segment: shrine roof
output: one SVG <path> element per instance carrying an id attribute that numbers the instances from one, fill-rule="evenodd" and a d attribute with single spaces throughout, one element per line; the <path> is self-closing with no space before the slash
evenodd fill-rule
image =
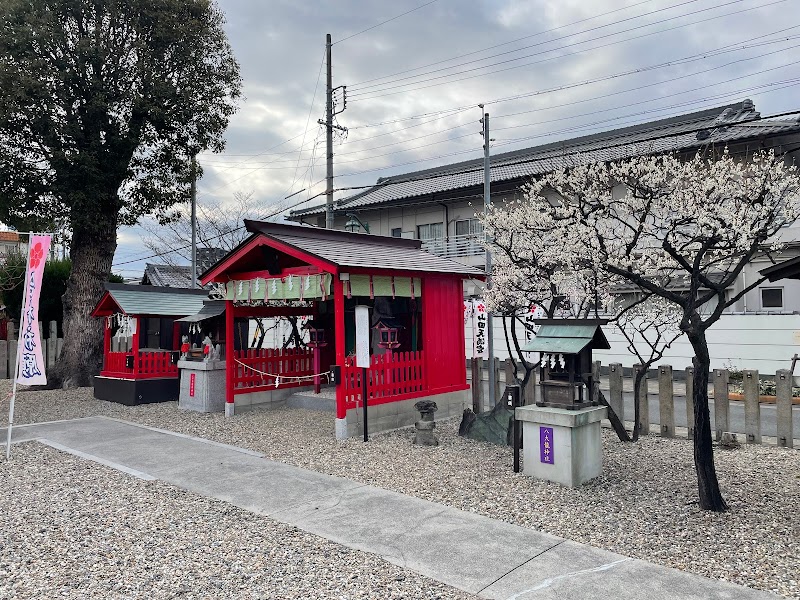
<path id="1" fill-rule="evenodd" d="M 133 315 L 184 316 L 197 313 L 203 308 L 204 300 L 208 300 L 208 290 L 201 290 L 135 285 L 107 283 L 105 293 L 92 312 L 92 316 L 100 317 L 118 313 Z"/>
<path id="2" fill-rule="evenodd" d="M 245 226 L 252 235 L 218 263 L 202 274 L 201 280 L 206 283 L 222 273 L 227 267 L 235 262 L 237 254 L 246 252 L 259 239 L 281 251 L 295 252 L 298 256 L 317 264 L 330 273 L 350 269 L 367 269 L 371 271 L 405 271 L 449 274 L 471 277 L 484 278 L 484 271 L 453 260 L 435 255 L 421 249 L 421 241 L 392 237 L 325 229 L 309 226 L 277 224 L 245 219 Z"/>
<path id="3" fill-rule="evenodd" d="M 577 320 L 568 323 L 545 323 L 541 325 L 534 339 L 522 347 L 522 351 L 531 351 L 568 354 L 579 354 L 585 347 L 589 346 L 593 349 L 609 349 L 610 346 L 603 332 L 599 322 L 581 322 Z"/>

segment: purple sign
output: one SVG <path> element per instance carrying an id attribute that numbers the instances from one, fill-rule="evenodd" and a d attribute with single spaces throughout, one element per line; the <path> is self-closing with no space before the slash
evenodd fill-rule
<path id="1" fill-rule="evenodd" d="M 540 427 L 540 462 L 554 465 L 553 431 L 552 427 Z"/>

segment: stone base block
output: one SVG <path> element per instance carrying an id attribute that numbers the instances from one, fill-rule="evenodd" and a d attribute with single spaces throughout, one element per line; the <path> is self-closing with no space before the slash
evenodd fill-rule
<path id="1" fill-rule="evenodd" d="M 180 385 L 179 408 L 199 412 L 223 412 L 225 403 L 226 389 L 226 374 L 224 361 L 195 362 L 187 361 L 179 361 L 180 373 Z"/>
<path id="2" fill-rule="evenodd" d="M 264 409 L 281 407 L 285 406 L 288 399 L 300 390 L 307 389 L 313 389 L 313 385 L 307 388 L 301 387 L 293 387 L 289 388 L 255 392 L 242 394 L 236 394 L 234 397 L 235 410 L 237 413 L 255 408 Z"/>
<path id="3" fill-rule="evenodd" d="M 434 400 L 439 408 L 435 416 L 440 419 L 461 415 L 466 407 L 472 405 L 469 390 L 463 390 L 379 404 L 368 405 L 368 433 L 376 433 L 411 426 L 419 419 L 419 412 L 413 407 L 420 400 Z M 336 439 L 344 439 L 350 437 L 363 436 L 363 414 L 362 407 L 349 409 L 345 419 L 337 419 L 336 430 Z"/>
<path id="4" fill-rule="evenodd" d="M 576 487 L 602 474 L 602 447 L 600 421 L 606 417 L 606 407 L 594 407 L 577 410 L 570 410 L 548 407 L 527 406 L 516 409 L 516 418 L 523 423 L 523 474 L 537 478 L 555 482 L 571 487 Z"/>

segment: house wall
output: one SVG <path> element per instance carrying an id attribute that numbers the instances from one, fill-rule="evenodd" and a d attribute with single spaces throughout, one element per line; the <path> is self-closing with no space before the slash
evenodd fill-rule
<path id="1" fill-rule="evenodd" d="M 800 354 L 800 314 L 724 314 L 706 333 L 713 370 L 734 367 L 738 369 L 756 369 L 763 373 L 774 374 L 777 370 L 790 368 L 792 356 L 796 353 Z M 624 367 L 629 367 L 638 362 L 634 355 L 628 352 L 626 342 L 612 324 L 603 328 L 611 346 L 611 350 L 595 351 L 594 358 L 606 365 L 613 362 L 622 363 Z M 677 371 L 692 365 L 693 350 L 687 339 L 682 335 L 667 352 L 659 364 L 669 364 Z M 501 318 L 494 317 L 494 345 L 496 357 L 503 360 L 509 357 Z M 471 325 L 468 321 L 465 325 L 465 348 L 467 356 L 472 356 L 473 336 Z M 521 342 L 526 338 L 522 328 L 518 324 L 518 335 Z M 529 360 L 537 360 L 534 352 Z"/>

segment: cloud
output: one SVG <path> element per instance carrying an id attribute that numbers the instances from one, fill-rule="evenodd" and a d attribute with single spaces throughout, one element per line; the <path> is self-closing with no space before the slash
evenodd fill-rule
<path id="1" fill-rule="evenodd" d="M 751 98 L 763 115 L 795 108 L 796 89 L 743 91 L 749 87 L 800 76 L 798 64 L 759 75 L 758 71 L 791 63 L 800 39 L 768 44 L 652 69 L 648 67 L 764 36 L 757 43 L 800 34 L 798 29 L 773 34 L 787 27 L 789 2 L 768 5 L 751 0 L 691 15 L 714 4 L 670 0 L 628 1 L 626 9 L 618 0 L 474 0 L 441 0 L 348 40 L 344 38 L 420 5 L 420 0 L 399 0 L 393 3 L 343 0 L 313 2 L 244 0 L 218 0 L 227 18 L 226 30 L 242 69 L 246 98 L 226 133 L 227 147 L 224 155 L 199 157 L 205 173 L 200 185 L 200 202 L 225 203 L 235 191 L 252 192 L 255 208 L 300 202 L 324 190 L 324 137 L 316 121 L 324 116 L 324 69 L 320 71 L 326 32 L 334 37 L 333 56 L 333 86 L 348 85 L 348 106 L 336 122 L 350 129 L 346 140 L 334 146 L 336 186 L 368 185 L 380 177 L 482 156 L 478 103 L 518 95 L 525 97 L 488 104 L 497 153 Z M 133 253 L 137 228 L 124 232 L 125 251 Z M 410 120 L 402 119 L 463 106 L 461 112 Z M 592 83 L 588 81 L 639 69 L 635 72 Z M 309 189 L 285 202 L 284 196 L 305 188 Z M 786 51 L 744 61 L 783 47 Z"/>

